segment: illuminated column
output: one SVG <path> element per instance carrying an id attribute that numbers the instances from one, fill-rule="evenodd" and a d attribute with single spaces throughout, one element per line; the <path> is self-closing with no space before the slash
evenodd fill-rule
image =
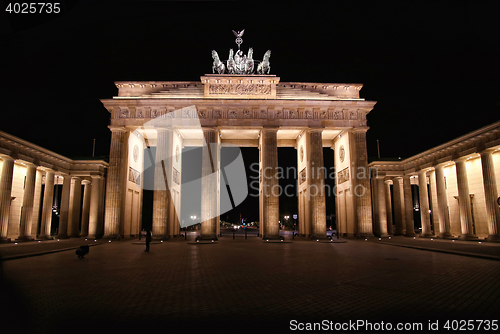
<path id="1" fill-rule="evenodd" d="M 391 193 L 390 189 L 391 181 L 392 180 L 386 179 L 384 180 L 385 188 L 385 196 L 387 223 L 387 232 L 389 235 L 393 235 L 393 221 L 392 212 Z"/>
<path id="2" fill-rule="evenodd" d="M 428 237 L 433 236 L 433 232 L 430 225 L 429 201 L 427 183 L 426 170 L 419 170 L 418 173 L 419 190 L 420 208 L 421 219 L 422 229 L 422 233 L 421 237 Z"/>
<path id="3" fill-rule="evenodd" d="M 13 178 L 14 160 L 10 157 L 6 156 L 2 156 L 3 163 L 0 178 L 0 238 L 0 242 L 7 242 L 11 240 L 7 237 L 10 211 L 11 201 L 12 180 Z"/>
<path id="4" fill-rule="evenodd" d="M 473 226 L 471 208 L 467 175 L 466 168 L 466 163 L 464 159 L 457 159 L 455 163 L 457 179 L 458 192 L 460 217 L 462 234 L 459 239 L 472 240 L 477 239 L 473 232 Z"/>
<path id="5" fill-rule="evenodd" d="M 450 222 L 447 194 L 445 182 L 444 172 L 444 168 L 441 164 L 435 167 L 436 186 L 437 190 L 438 214 L 440 226 L 440 237 L 446 238 L 447 237 L 451 237 Z"/>
<path id="6" fill-rule="evenodd" d="M 306 151 L 308 156 L 307 155 L 308 168 L 310 172 L 309 185 L 309 198 L 312 222 L 312 234 L 311 238 L 322 239 L 326 239 L 326 206 L 325 202 L 324 167 L 322 141 L 322 130 L 314 129 L 309 129 L 306 135 L 307 147 Z M 276 149 L 276 169 L 277 165 L 277 146 Z M 277 178 L 276 183 L 279 187 L 279 181 Z M 278 204 L 279 205 L 279 198 L 277 198 Z M 279 213 L 279 206 L 277 209 Z"/>
<path id="7" fill-rule="evenodd" d="M 218 130 L 215 128 L 203 128 L 203 133 L 205 142 L 203 147 L 202 160 L 202 181 L 201 191 L 202 195 L 201 212 L 201 240 L 217 240 L 217 225 L 219 220 L 217 214 L 217 194 L 218 190 L 217 183 L 217 177 L 218 173 L 217 166 L 219 165 L 220 155 L 220 147 L 218 144 Z"/>
<path id="8" fill-rule="evenodd" d="M 404 175 L 403 178 L 404 200 L 405 214 L 406 226 L 406 230 L 405 237 L 414 237 L 415 235 L 414 229 L 413 207 L 412 191 L 411 188 L 410 175 Z"/>
<path id="9" fill-rule="evenodd" d="M 263 238 L 267 240 L 272 239 L 279 239 L 279 184 L 277 176 L 278 161 L 277 142 L 277 128 L 266 128 L 261 130 L 260 137 L 260 141 L 261 167 L 262 171 L 261 180 L 261 193 L 262 211 L 261 224 L 263 232 Z"/>
<path id="10" fill-rule="evenodd" d="M 120 224 L 122 224 L 122 211 L 124 204 L 126 178 L 128 153 L 128 131 L 124 128 L 111 128 L 112 133 L 108 173 L 107 179 L 105 217 L 105 227 L 104 238 L 120 238 Z"/>
<path id="11" fill-rule="evenodd" d="M 88 233 L 88 238 L 95 238 L 100 237 L 100 232 L 99 227 L 101 226 L 100 221 L 99 211 L 100 213 L 99 207 L 101 195 L 101 186 L 102 182 L 101 181 L 102 177 L 97 175 L 92 175 L 92 184 L 90 198 L 89 216 Z"/>
<path id="12" fill-rule="evenodd" d="M 72 184 L 70 200 L 70 206 L 68 228 L 68 235 L 71 237 L 79 237 L 79 227 L 81 208 L 81 179 L 77 177 L 72 177 Z"/>
<path id="13" fill-rule="evenodd" d="M 498 197 L 498 193 L 496 185 L 496 181 L 492 156 L 492 152 L 486 151 L 481 153 L 481 160 L 483 180 L 485 195 L 487 219 L 489 235 L 487 240 L 490 241 L 500 242 L 500 214 L 499 207 L 496 201 Z"/>
<path id="14" fill-rule="evenodd" d="M 405 217 L 404 200 L 402 197 L 401 184 L 400 180 L 403 178 L 397 177 L 393 179 L 393 187 L 394 203 L 395 223 L 396 229 L 395 234 L 396 236 L 404 234 L 405 226 L 405 221 L 406 223 Z"/>
<path id="15" fill-rule="evenodd" d="M 387 219 L 385 191 L 384 176 L 377 176 L 373 175 L 372 179 L 373 189 L 374 212 L 375 230 L 375 235 L 379 237 L 388 237 L 387 230 Z"/>
<path id="16" fill-rule="evenodd" d="M 168 225 L 169 207 L 171 200 L 171 196 L 168 182 L 172 167 L 172 130 L 159 128 L 157 131 L 157 141 L 155 163 L 154 191 L 153 210 L 152 235 L 154 239 L 167 239 L 168 235 Z"/>
<path id="17" fill-rule="evenodd" d="M 351 173 L 354 187 L 353 193 L 356 197 L 354 202 L 357 212 L 357 220 L 358 224 L 357 235 L 359 237 L 364 237 L 373 236 L 372 219 L 372 209 L 370 183 L 367 161 L 366 134 L 367 128 L 355 128 L 349 135 L 350 146 L 351 150 L 354 154 L 351 159 L 354 160 Z"/>
<path id="18" fill-rule="evenodd" d="M 31 221 L 33 214 L 34 196 L 35 192 L 36 176 L 36 166 L 32 164 L 27 164 L 27 169 L 25 183 L 22 208 L 23 207 L 20 224 L 19 235 L 18 240 L 24 240 L 26 241 L 34 239 L 31 236 Z"/>
<path id="19" fill-rule="evenodd" d="M 81 231 L 80 235 L 81 237 L 85 237 L 88 235 L 89 231 L 89 222 L 90 202 L 92 185 L 90 181 L 86 180 L 83 180 L 84 188 L 84 195 L 82 209 L 81 227 Z"/>
<path id="20" fill-rule="evenodd" d="M 61 207 L 59 223 L 58 234 L 57 239 L 64 239 L 68 238 L 68 230 L 69 208 L 69 199 L 70 195 L 71 179 L 69 175 L 63 175 L 63 185 L 61 197 Z"/>
<path id="21" fill-rule="evenodd" d="M 44 194 L 43 201 L 41 223 L 39 239 L 43 240 L 52 239 L 50 235 L 51 228 L 52 214 L 53 203 L 54 187 L 54 172 L 49 170 L 46 171 Z"/>

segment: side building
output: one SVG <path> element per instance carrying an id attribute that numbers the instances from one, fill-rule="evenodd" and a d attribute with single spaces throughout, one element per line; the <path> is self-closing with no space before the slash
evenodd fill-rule
<path id="1" fill-rule="evenodd" d="M 1 242 L 15 241 L 44 240 L 53 238 L 64 239 L 70 237 L 84 236 L 93 238 L 102 236 L 103 228 L 105 181 L 108 163 L 102 160 L 73 160 L 9 134 L 0 131 L 0 216 Z"/>
<path id="2" fill-rule="evenodd" d="M 500 121 L 401 161 L 375 161 L 370 163 L 373 206 L 374 233 L 381 237 L 394 234 L 412 237 L 421 230 L 420 236 L 427 237 L 458 238 L 465 240 L 485 239 L 489 241 L 500 241 L 500 216 L 498 192 L 500 188 Z"/>

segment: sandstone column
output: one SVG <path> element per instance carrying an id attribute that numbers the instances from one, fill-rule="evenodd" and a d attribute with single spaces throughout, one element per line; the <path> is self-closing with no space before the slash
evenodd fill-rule
<path id="1" fill-rule="evenodd" d="M 92 175 L 92 183 L 90 199 L 89 215 L 88 234 L 88 238 L 95 238 L 100 237 L 100 231 L 97 229 L 100 227 L 99 220 L 99 203 L 101 195 L 101 177 L 99 176 Z"/>
<path id="2" fill-rule="evenodd" d="M 153 210 L 152 235 L 154 239 L 168 239 L 168 227 L 169 207 L 171 200 L 170 188 L 168 182 L 170 181 L 172 170 L 172 130 L 159 128 L 157 131 L 157 141 L 155 163 L 154 190 Z"/>
<path id="3" fill-rule="evenodd" d="M 400 184 L 401 177 L 397 177 L 393 179 L 394 206 L 396 232 L 395 230 L 395 234 L 396 236 L 404 234 L 405 226 L 405 222 L 406 222 L 405 218 L 404 199 L 402 198 L 401 183 Z"/>
<path id="4" fill-rule="evenodd" d="M 393 221 L 392 210 L 391 195 L 390 186 L 391 182 L 389 179 L 385 179 L 387 180 L 384 180 L 385 188 L 385 196 L 387 223 L 387 232 L 389 235 L 393 235 Z"/>
<path id="5" fill-rule="evenodd" d="M 438 214 L 440 225 L 440 237 L 444 238 L 451 237 L 450 221 L 448 204 L 446 187 L 445 185 L 444 168 L 441 164 L 435 167 L 436 184 L 437 192 Z"/>
<path id="6" fill-rule="evenodd" d="M 70 195 L 71 179 L 69 175 L 63 175 L 63 185 L 61 197 L 61 207 L 59 223 L 58 234 L 57 239 L 64 239 L 68 238 L 68 231 L 69 209 L 69 199 Z"/>
<path id="7" fill-rule="evenodd" d="M 420 205 L 420 210 L 422 229 L 422 233 L 421 237 L 429 237 L 434 235 L 431 229 L 430 222 L 430 216 L 429 209 L 430 211 L 428 192 L 427 183 L 426 170 L 418 170 L 419 193 Z"/>
<path id="8" fill-rule="evenodd" d="M 277 128 L 266 128 L 261 130 L 260 136 L 261 164 L 262 173 L 261 178 L 261 191 L 262 211 L 263 217 L 261 217 L 261 231 L 263 231 L 263 239 L 269 240 L 272 239 L 280 239 L 279 232 L 279 181 L 276 174 L 278 166 L 277 137 Z"/>
<path id="9" fill-rule="evenodd" d="M 353 195 L 356 196 L 353 204 L 355 205 L 356 209 L 358 227 L 357 232 L 357 237 L 366 237 L 373 236 L 372 219 L 372 209 L 370 183 L 367 161 L 366 134 L 367 128 L 355 128 L 350 134 L 349 138 L 351 151 L 351 161 L 355 162 L 351 170 L 351 174 L 354 186 Z"/>
<path id="10" fill-rule="evenodd" d="M 306 151 L 308 155 L 307 159 L 310 176 L 308 194 L 309 195 L 310 207 L 312 211 L 312 232 L 311 239 L 327 239 L 326 228 L 326 210 L 324 176 L 324 166 L 322 140 L 322 129 L 312 129 L 308 131 L 306 139 L 308 146 Z M 276 149 L 276 168 L 278 167 L 277 162 L 277 146 Z M 277 178 L 276 181 L 277 187 L 279 187 L 279 181 Z M 277 195 L 277 201 L 279 206 L 279 198 Z"/>
<path id="11" fill-rule="evenodd" d="M 41 223 L 39 239 L 43 240 L 52 239 L 50 235 L 51 229 L 52 214 L 54 190 L 54 171 L 48 170 L 46 172 L 44 193 L 42 211 Z"/>
<path id="12" fill-rule="evenodd" d="M 498 193 L 496 184 L 496 180 L 492 156 L 492 152 L 486 151 L 481 153 L 481 160 L 483 180 L 485 196 L 487 219 L 489 235 L 487 240 L 490 241 L 500 242 L 500 214 L 499 207 L 496 201 L 498 197 Z"/>
<path id="13" fill-rule="evenodd" d="M 11 240 L 7 238 L 11 201 L 11 195 L 13 175 L 14 164 L 14 160 L 10 157 L 2 156 L 3 163 L 0 178 L 0 242 L 7 242 Z"/>
<path id="14" fill-rule="evenodd" d="M 217 184 L 217 176 L 219 172 L 217 168 L 220 158 L 220 147 L 218 144 L 218 130 L 215 128 L 203 128 L 204 139 L 205 141 L 203 148 L 202 159 L 202 164 L 201 211 L 201 240 L 217 240 L 217 225 L 219 221 L 219 217 L 217 215 L 217 193 L 218 189 Z"/>
<path id="15" fill-rule="evenodd" d="M 68 235 L 71 237 L 79 237 L 79 226 L 81 210 L 81 179 L 77 177 L 72 177 L 72 184 L 70 202 L 70 206 L 68 228 Z"/>
<path id="16" fill-rule="evenodd" d="M 86 237 L 89 233 L 89 223 L 90 203 L 92 186 L 91 182 L 87 180 L 83 180 L 84 188 L 84 197 L 82 207 L 81 229 L 80 237 Z"/>
<path id="17" fill-rule="evenodd" d="M 375 174 L 372 178 L 373 187 L 372 191 L 373 193 L 374 209 L 375 231 L 375 235 L 379 237 L 388 237 L 387 230 L 387 219 L 386 204 L 385 191 L 384 176 L 375 176 Z"/>
<path id="18" fill-rule="evenodd" d="M 31 221 L 33 214 L 34 196 L 35 192 L 36 176 L 36 166 L 32 164 L 27 164 L 27 168 L 25 184 L 23 199 L 23 207 L 20 224 L 19 235 L 18 240 L 23 241 L 34 240 L 31 236 Z"/>
<path id="19" fill-rule="evenodd" d="M 120 238 L 120 226 L 122 223 L 122 211 L 124 203 L 124 196 L 127 173 L 128 143 L 128 131 L 124 128 L 111 128 L 112 133 L 111 142 L 109 167 L 107 177 L 105 219 L 105 227 L 104 238 Z"/>
<path id="20" fill-rule="evenodd" d="M 466 163 L 464 159 L 459 159 L 455 161 L 456 170 L 459 201 L 459 207 L 461 226 L 462 234 L 459 239 L 469 240 L 473 240 L 478 238 L 473 234 L 473 226 L 471 208 L 467 175 L 466 168 Z"/>
<path id="21" fill-rule="evenodd" d="M 413 204 L 412 193 L 411 188 L 410 175 L 403 175 L 404 200 L 405 214 L 406 226 L 406 230 L 405 237 L 414 237 L 415 233 L 413 213 Z"/>

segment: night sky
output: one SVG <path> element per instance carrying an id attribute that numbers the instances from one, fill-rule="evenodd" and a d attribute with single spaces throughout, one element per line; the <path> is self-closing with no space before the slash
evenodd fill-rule
<path id="1" fill-rule="evenodd" d="M 368 116 L 369 129 L 367 136 L 369 157 L 377 157 L 377 138 L 382 158 L 411 156 L 498 120 L 500 104 L 500 32 L 498 16 L 500 4 L 492 2 L 411 2 L 339 2 L 296 4 L 279 4 L 244 2 L 195 2 L 176 3 L 153 1 L 130 2 L 76 1 L 60 1 L 64 12 L 58 15 L 22 14 L 1 14 L 0 36 L 3 87 L 0 91 L 2 104 L 0 129 L 68 157 L 87 157 L 92 155 L 92 143 L 96 138 L 96 156 L 109 156 L 110 133 L 108 113 L 99 100 L 117 95 L 114 80 L 199 80 L 200 76 L 211 71 L 213 48 L 223 55 L 235 46 L 232 30 L 245 30 L 242 47 L 245 52 L 253 46 L 255 59 L 261 59 L 266 50 L 271 49 L 271 74 L 276 74 L 282 81 L 341 83 L 364 83 L 360 97 L 378 102 Z"/>

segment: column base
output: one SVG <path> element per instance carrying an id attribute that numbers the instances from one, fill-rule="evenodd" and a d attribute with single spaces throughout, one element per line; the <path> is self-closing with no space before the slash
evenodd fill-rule
<path id="1" fill-rule="evenodd" d="M 360 234 L 357 234 L 355 237 L 359 239 L 364 239 L 373 238 L 374 236 L 374 234 L 364 233 Z"/>
<path id="2" fill-rule="evenodd" d="M 448 239 L 454 239 L 454 237 L 450 234 L 452 233 L 441 233 L 441 234 L 437 236 L 437 238 Z"/>
<path id="3" fill-rule="evenodd" d="M 20 236 L 16 239 L 14 240 L 17 242 L 22 242 L 33 241 L 34 239 L 33 237 L 29 236 Z"/>
<path id="4" fill-rule="evenodd" d="M 390 235 L 386 233 L 379 235 L 376 236 L 380 238 L 385 238 L 390 237 Z"/>
<path id="5" fill-rule="evenodd" d="M 155 235 L 157 236 L 152 236 L 152 241 L 166 241 L 170 239 L 170 238 L 171 237 L 167 236 Z"/>
<path id="6" fill-rule="evenodd" d="M 489 235 L 485 240 L 485 241 L 492 242 L 500 242 L 500 235 Z"/>
<path id="7" fill-rule="evenodd" d="M 122 239 L 122 236 L 118 234 L 109 234 L 111 235 L 106 235 L 101 238 L 104 239 L 118 240 Z M 92 235 L 90 234 L 86 236 L 86 238 L 91 239 L 95 239 L 97 238 L 96 235 Z"/>
<path id="8" fill-rule="evenodd" d="M 68 237 L 73 238 L 79 238 L 82 236 L 80 235 L 76 234 L 78 235 L 71 235 Z"/>
<path id="9" fill-rule="evenodd" d="M 427 234 L 423 234 L 418 237 L 420 238 L 434 238 L 435 236 L 434 234 L 430 233 L 425 233 Z"/>
<path id="10" fill-rule="evenodd" d="M 397 232 L 393 235 L 396 236 L 403 236 L 406 235 L 402 232 Z"/>
<path id="11" fill-rule="evenodd" d="M 403 235 L 406 237 L 416 237 L 416 234 L 413 232 L 409 232 L 408 234 L 408 232 Z"/>
<path id="12" fill-rule="evenodd" d="M 315 241 L 329 241 L 333 238 L 330 236 L 326 235 L 326 232 L 323 236 L 323 234 L 310 235 L 312 236 L 310 238 Z"/>
<path id="13" fill-rule="evenodd" d="M 11 238 L 2 238 L 4 237 L 0 238 L 0 243 L 7 243 L 11 242 Z"/>
<path id="14" fill-rule="evenodd" d="M 59 235 L 58 234 L 57 239 L 69 239 L 69 236 L 67 235 Z"/>
<path id="15" fill-rule="evenodd" d="M 267 234 L 263 236 L 263 240 L 268 241 L 280 241 L 284 240 L 284 237 L 279 235 L 280 234 Z"/>
<path id="16" fill-rule="evenodd" d="M 458 237 L 458 240 L 478 240 L 478 237 L 474 235 L 470 234 L 466 235 L 462 234 L 462 235 Z"/>
<path id="17" fill-rule="evenodd" d="M 39 236 L 36 240 L 44 241 L 45 240 L 53 240 L 54 238 L 50 236 Z"/>
<path id="18" fill-rule="evenodd" d="M 201 243 L 206 244 L 215 243 L 219 240 L 218 239 L 216 234 L 209 234 L 207 235 L 202 235 L 198 236 L 195 240 L 196 243 Z"/>

